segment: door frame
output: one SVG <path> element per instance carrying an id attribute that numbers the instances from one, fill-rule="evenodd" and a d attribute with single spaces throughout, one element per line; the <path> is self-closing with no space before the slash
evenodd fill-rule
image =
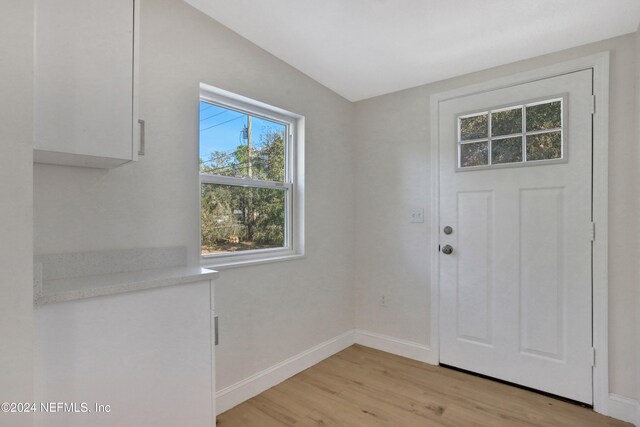
<path id="1" fill-rule="evenodd" d="M 431 242 L 430 331 L 430 358 L 436 365 L 439 361 L 439 295 L 440 279 L 438 246 L 440 241 L 439 204 L 440 167 L 439 160 L 439 103 L 447 100 L 509 87 L 588 69 L 593 69 L 594 114 L 592 115 L 593 127 L 592 215 L 596 228 L 595 238 L 593 242 L 592 279 L 592 331 L 595 362 L 593 372 L 593 407 L 595 411 L 607 415 L 609 414 L 608 336 L 608 145 L 609 109 L 609 73 L 610 51 L 600 53 L 578 58 L 548 66 L 438 93 L 432 94 L 430 98 L 431 132 L 430 144 L 431 166 L 430 226 Z"/>

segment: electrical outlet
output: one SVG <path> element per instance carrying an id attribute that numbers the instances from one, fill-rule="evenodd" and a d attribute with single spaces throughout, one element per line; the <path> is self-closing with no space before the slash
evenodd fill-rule
<path id="1" fill-rule="evenodd" d="M 410 223 L 424 223 L 424 209 L 422 208 L 411 208 L 410 211 Z"/>
<path id="2" fill-rule="evenodd" d="M 381 295 L 380 300 L 380 306 L 385 307 L 389 306 L 388 305 L 388 299 L 386 295 Z"/>

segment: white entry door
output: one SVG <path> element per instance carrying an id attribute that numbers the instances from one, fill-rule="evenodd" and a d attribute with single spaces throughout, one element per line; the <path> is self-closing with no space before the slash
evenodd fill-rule
<path id="1" fill-rule="evenodd" d="M 440 197 L 440 363 L 461 368 L 590 404 L 592 400 L 592 298 L 591 264 L 593 231 L 592 216 L 592 70 L 586 70 L 515 86 L 449 100 L 439 103 Z"/>

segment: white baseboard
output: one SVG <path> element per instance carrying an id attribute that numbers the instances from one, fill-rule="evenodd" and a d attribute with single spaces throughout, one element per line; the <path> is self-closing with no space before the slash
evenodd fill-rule
<path id="1" fill-rule="evenodd" d="M 636 400 L 615 394 L 611 393 L 609 396 L 608 411 L 608 415 L 614 418 L 622 420 L 633 424 L 638 427 L 640 427 L 640 403 Z"/>
<path id="2" fill-rule="evenodd" d="M 302 352 L 290 358 L 234 384 L 216 392 L 216 413 L 220 414 L 278 384 L 302 371 L 343 350 L 354 344 L 354 331 L 351 330 Z"/>
<path id="3" fill-rule="evenodd" d="M 437 364 L 438 360 L 428 346 L 405 340 L 362 330 L 351 330 L 318 345 L 234 384 L 216 392 L 216 413 L 220 414 L 278 384 L 302 371 L 347 348 L 355 343 L 390 353 L 431 364 Z"/>
<path id="4" fill-rule="evenodd" d="M 438 365 L 438 357 L 428 346 L 414 342 L 400 339 L 363 330 L 355 329 L 355 343 L 368 347 L 416 360 L 434 365 Z"/>

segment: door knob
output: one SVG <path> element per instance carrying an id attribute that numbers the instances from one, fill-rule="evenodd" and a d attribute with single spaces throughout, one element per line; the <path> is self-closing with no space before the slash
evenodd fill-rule
<path id="1" fill-rule="evenodd" d="M 441 250 L 443 254 L 449 255 L 450 254 L 453 252 L 453 247 L 449 245 L 444 245 Z"/>

